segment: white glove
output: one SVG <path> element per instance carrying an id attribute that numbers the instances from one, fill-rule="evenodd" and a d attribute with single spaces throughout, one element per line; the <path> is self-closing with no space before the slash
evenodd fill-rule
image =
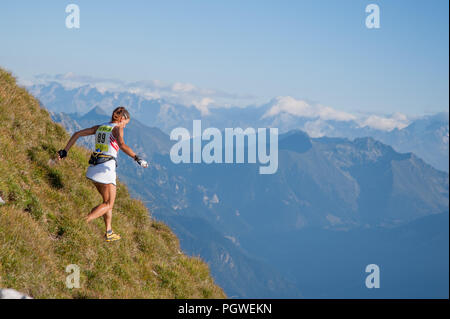
<path id="1" fill-rule="evenodd" d="M 135 160 L 141 167 L 146 168 L 148 167 L 148 165 L 147 161 L 144 160 L 140 158 L 136 155 L 135 158 Z"/>
<path id="2" fill-rule="evenodd" d="M 139 160 L 138 163 L 141 167 L 146 168 L 148 167 L 148 165 L 147 161 L 143 160 Z"/>

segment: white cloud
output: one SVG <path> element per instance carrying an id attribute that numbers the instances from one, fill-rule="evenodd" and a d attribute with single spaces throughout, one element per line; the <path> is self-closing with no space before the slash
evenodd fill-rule
<path id="1" fill-rule="evenodd" d="M 185 83 L 177 82 L 172 85 L 172 90 L 175 92 L 181 92 L 186 93 L 195 91 L 197 88 L 193 85 L 189 83 Z"/>
<path id="2" fill-rule="evenodd" d="M 271 101 L 269 110 L 261 118 L 266 118 L 278 116 L 282 117 L 285 115 L 307 118 L 312 120 L 305 123 L 303 128 L 310 136 L 317 137 L 323 136 L 329 127 L 327 121 L 353 121 L 361 127 L 368 127 L 379 130 L 386 131 L 391 131 L 394 129 L 402 129 L 409 125 L 410 120 L 405 114 L 397 112 L 390 115 L 378 115 L 370 114 L 366 116 L 358 116 L 345 112 L 334 109 L 330 107 L 319 104 L 312 104 L 303 100 L 298 100 L 289 96 L 279 96 Z"/>
<path id="3" fill-rule="evenodd" d="M 282 96 L 276 98 L 271 102 L 272 104 L 271 108 L 263 115 L 263 118 L 272 117 L 282 113 L 287 113 L 298 117 L 315 118 L 319 118 L 323 120 L 327 120 L 346 121 L 355 120 L 356 118 L 354 115 L 344 112 L 336 110 L 330 107 L 324 106 L 319 104 L 317 105 L 313 105 L 303 100 L 296 100 L 295 98 L 288 96 Z"/>
<path id="4" fill-rule="evenodd" d="M 210 112 L 207 106 L 214 102 L 214 100 L 210 98 L 204 97 L 206 98 L 202 98 L 200 101 L 194 100 L 196 101 L 192 101 L 192 105 L 193 105 L 200 111 L 202 116 L 205 116 L 210 114 Z"/>
<path id="5" fill-rule="evenodd" d="M 360 127 L 368 127 L 380 130 L 387 131 L 391 131 L 395 129 L 402 129 L 409 125 L 409 121 L 406 115 L 401 113 L 393 113 L 390 117 L 375 115 L 370 115 L 360 123 Z"/>
<path id="6" fill-rule="evenodd" d="M 270 117 L 277 115 L 283 112 L 291 114 L 296 116 L 303 117 L 314 117 L 312 109 L 309 104 L 304 101 L 295 99 L 291 97 L 287 96 L 288 97 L 276 97 L 272 102 L 272 106 L 263 116 L 263 118 Z"/>
<path id="7" fill-rule="evenodd" d="M 325 129 L 327 125 L 323 120 L 318 119 L 318 120 L 306 122 L 303 128 L 304 131 L 310 136 L 314 138 L 317 137 L 321 137 L 325 135 L 324 127 Z"/>
<path id="8" fill-rule="evenodd" d="M 341 111 L 336 110 L 330 107 L 322 106 L 323 105 L 319 105 L 317 106 L 318 110 L 319 118 L 323 120 L 349 121 L 354 120 L 355 120 L 356 116 L 352 115 L 352 114 Z"/>

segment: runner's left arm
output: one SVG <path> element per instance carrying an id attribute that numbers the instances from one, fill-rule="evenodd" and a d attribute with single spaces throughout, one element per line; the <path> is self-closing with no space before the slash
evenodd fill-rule
<path id="1" fill-rule="evenodd" d="M 116 133 L 117 137 L 117 142 L 121 150 L 129 156 L 133 158 L 140 166 L 146 168 L 148 167 L 148 163 L 135 154 L 133 150 L 127 145 L 126 145 L 124 140 L 123 137 L 123 128 L 119 127 L 115 127 L 113 130 L 113 133 Z M 118 128 L 115 132 L 114 129 Z"/>
<path id="2" fill-rule="evenodd" d="M 136 156 L 136 155 L 132 149 L 127 145 L 126 144 L 123 137 L 123 128 L 119 127 L 115 127 L 113 130 L 113 133 L 117 133 L 114 135 L 117 135 L 116 140 L 117 138 L 117 142 L 120 148 L 124 153 L 133 158 L 137 157 Z"/>

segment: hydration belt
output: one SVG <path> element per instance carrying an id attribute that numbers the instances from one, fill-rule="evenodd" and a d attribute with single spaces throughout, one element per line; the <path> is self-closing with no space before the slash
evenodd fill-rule
<path id="1" fill-rule="evenodd" d="M 100 164 L 104 163 L 108 161 L 113 160 L 116 162 L 116 167 L 118 166 L 117 163 L 117 161 L 115 157 L 108 155 L 104 155 L 98 152 L 93 152 L 89 160 L 89 164 L 94 165 L 94 166 Z"/>

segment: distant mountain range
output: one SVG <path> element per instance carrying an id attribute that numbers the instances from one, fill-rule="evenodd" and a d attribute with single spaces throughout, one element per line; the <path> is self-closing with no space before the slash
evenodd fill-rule
<path id="1" fill-rule="evenodd" d="M 242 107 L 209 108 L 207 114 L 197 107 L 172 102 L 166 99 L 149 97 L 130 91 L 115 91 L 101 90 L 89 85 L 67 89 L 61 82 L 54 81 L 43 84 L 29 85 L 28 89 L 49 109 L 55 112 L 86 114 L 94 106 L 98 106 L 109 113 L 118 105 L 126 105 L 131 111 L 133 116 L 149 127 L 157 127 L 167 134 L 175 127 L 191 128 L 193 119 L 202 119 L 202 124 L 206 127 L 216 127 L 220 129 L 227 127 L 277 127 L 282 134 L 292 130 L 300 129 L 315 137 L 343 137 L 351 139 L 359 137 L 370 137 L 392 146 L 397 152 L 412 152 L 436 168 L 449 172 L 449 126 L 448 113 L 442 113 L 410 119 L 401 114 L 395 113 L 389 116 L 369 115 L 360 117 L 319 105 L 311 105 L 303 101 L 298 101 L 290 97 L 277 97 L 263 105 Z"/>
<path id="2" fill-rule="evenodd" d="M 412 153 L 399 153 L 391 147 L 369 137 L 351 139 L 332 137 L 310 138 L 304 131 L 292 130 L 279 136 L 279 169 L 274 175 L 259 175 L 257 166 L 249 164 L 224 165 L 218 164 L 172 164 L 168 154 L 173 141 L 161 129 L 148 127 L 139 121 L 134 119 L 126 129 L 126 143 L 150 160 L 150 169 L 141 170 L 122 154 L 119 158 L 119 178 L 129 186 L 135 196 L 142 198 L 155 217 L 168 223 L 180 239 L 182 248 L 188 253 L 199 255 L 209 263 L 216 281 L 231 297 L 332 297 L 402 297 L 409 298 L 448 297 L 448 220 L 449 178 L 448 173 L 437 170 Z M 109 115 L 98 107 L 83 115 L 53 112 L 52 117 L 71 131 L 90 126 L 109 120 Z M 364 266 L 370 263 L 378 263 L 384 275 L 384 289 L 368 290 L 364 285 Z"/>

